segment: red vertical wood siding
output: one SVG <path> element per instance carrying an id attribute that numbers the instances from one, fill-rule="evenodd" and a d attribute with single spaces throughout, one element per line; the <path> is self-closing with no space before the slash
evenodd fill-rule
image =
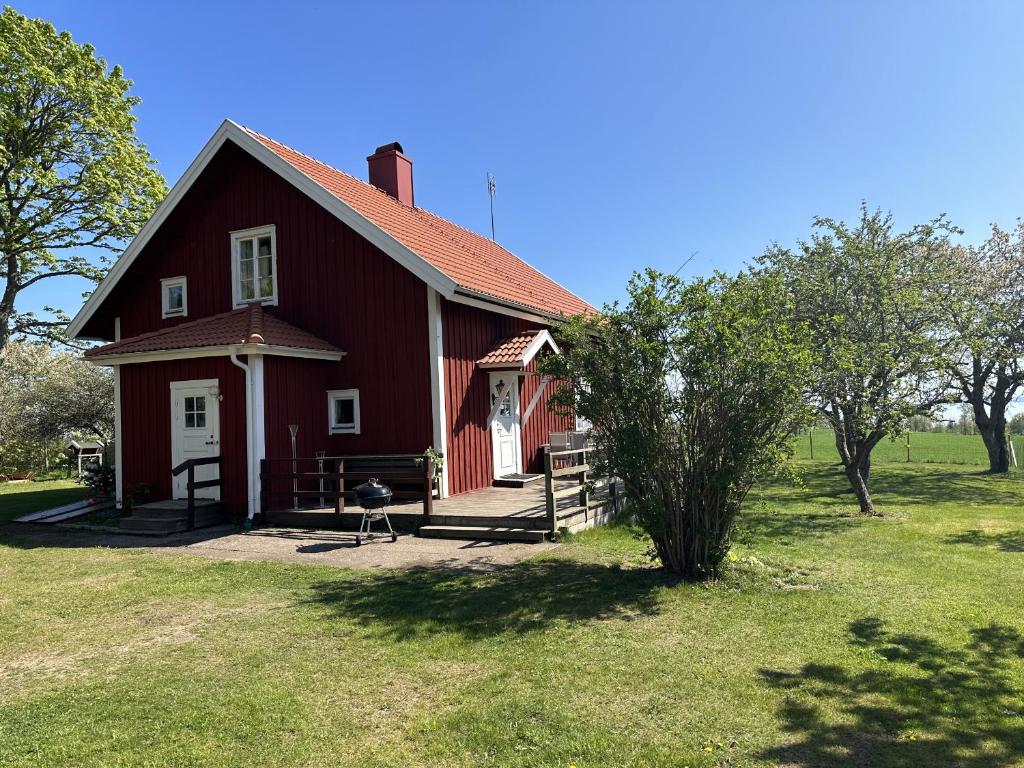
<path id="1" fill-rule="evenodd" d="M 200 359 L 124 365 L 120 366 L 123 440 L 121 469 L 125 491 L 129 492 L 133 486 L 144 484 L 151 489 L 151 500 L 169 499 L 172 491 L 171 418 L 170 382 L 217 378 L 222 398 L 219 407 L 222 490 L 221 496 L 229 512 L 238 517 L 245 515 L 247 504 L 245 390 L 244 373 L 226 358 L 198 358 Z"/>
<path id="2" fill-rule="evenodd" d="M 476 362 L 487 353 L 498 340 L 527 329 L 546 327 L 535 323 L 451 302 L 443 302 L 442 308 L 445 363 L 445 390 L 448 425 L 449 493 L 457 494 L 490 486 L 493 480 L 493 460 L 490 429 L 485 424 L 490 409 L 489 372 L 478 367 Z M 524 470 L 530 472 L 542 471 L 541 447 L 548 442 L 548 433 L 573 428 L 574 419 L 548 414 L 547 405 L 551 393 L 546 390 L 521 435 Z M 535 376 L 527 376 L 521 383 L 520 401 L 523 414 L 539 383 Z M 536 372 L 535 360 L 529 369 Z"/>
<path id="3" fill-rule="evenodd" d="M 276 227 L 279 304 L 268 311 L 339 346 L 347 355 L 338 363 L 265 357 L 267 456 L 290 456 L 287 424 L 299 423 L 299 453 L 308 456 L 321 449 L 333 454 L 368 452 L 421 452 L 431 443 L 432 427 L 426 285 L 298 190 L 230 143 L 221 150 L 134 263 L 104 307 L 107 317 L 120 316 L 122 337 L 128 337 L 232 309 L 230 231 L 272 224 Z M 362 435 L 327 435 L 327 389 L 360 389 Z M 160 278 L 187 276 L 188 316 L 184 319 L 161 319 Z M 124 418 L 126 443 L 149 430 L 149 415 L 142 412 Z M 135 399 L 136 375 L 126 382 L 124 395 Z M 170 369 L 190 370 L 191 362 L 160 363 Z M 225 358 L 222 363 L 238 377 L 244 375 Z M 243 498 L 245 445 L 240 449 Z M 157 477 L 157 459 L 143 474 Z M 175 372 L 173 379 L 204 378 Z"/>

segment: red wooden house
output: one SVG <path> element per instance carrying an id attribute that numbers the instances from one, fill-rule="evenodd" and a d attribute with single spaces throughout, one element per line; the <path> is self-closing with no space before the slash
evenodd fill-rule
<path id="1" fill-rule="evenodd" d="M 440 495 L 459 494 L 485 487 L 504 475 L 539 471 L 549 432 L 572 429 L 572 420 L 549 413 L 544 382 L 535 375 L 538 352 L 556 347 L 546 329 L 562 315 L 594 311 L 590 305 L 497 244 L 414 205 L 412 163 L 397 143 L 380 147 L 369 159 L 369 184 L 230 121 L 225 120 L 70 324 L 72 337 L 109 342 L 85 353 L 94 363 L 112 366 L 116 374 L 118 500 L 126 487 L 145 483 L 157 500 L 184 496 L 184 477 L 172 478 L 171 468 L 186 459 L 220 455 L 220 499 L 236 517 L 258 508 L 260 459 L 291 456 L 289 425 L 296 425 L 299 456 L 421 453 L 431 447 L 445 455 Z"/>

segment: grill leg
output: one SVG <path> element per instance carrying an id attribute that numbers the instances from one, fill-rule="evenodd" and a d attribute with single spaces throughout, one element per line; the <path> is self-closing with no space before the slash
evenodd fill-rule
<path id="1" fill-rule="evenodd" d="M 390 520 L 385 507 L 382 511 L 383 517 L 386 524 L 391 537 L 392 542 L 395 542 L 397 539 L 397 535 L 394 530 L 390 522 Z"/>

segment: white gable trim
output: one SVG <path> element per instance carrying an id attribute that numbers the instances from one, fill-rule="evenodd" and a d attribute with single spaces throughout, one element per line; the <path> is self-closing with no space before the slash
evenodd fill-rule
<path id="1" fill-rule="evenodd" d="M 445 297 L 452 297 L 457 284 L 452 279 L 325 189 L 312 179 L 296 169 L 233 121 L 225 120 L 126 249 L 69 325 L 68 334 L 77 339 L 83 327 L 107 297 L 133 262 L 222 146 L 230 140 L 290 183 Z"/>

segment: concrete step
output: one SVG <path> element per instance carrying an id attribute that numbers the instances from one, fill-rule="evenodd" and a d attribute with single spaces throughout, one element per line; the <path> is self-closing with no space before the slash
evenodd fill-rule
<path id="1" fill-rule="evenodd" d="M 420 527 L 418 533 L 421 537 L 469 540 L 498 541 L 512 541 L 532 543 L 539 543 L 545 541 L 545 532 L 543 531 L 504 527 L 427 525 Z"/>

